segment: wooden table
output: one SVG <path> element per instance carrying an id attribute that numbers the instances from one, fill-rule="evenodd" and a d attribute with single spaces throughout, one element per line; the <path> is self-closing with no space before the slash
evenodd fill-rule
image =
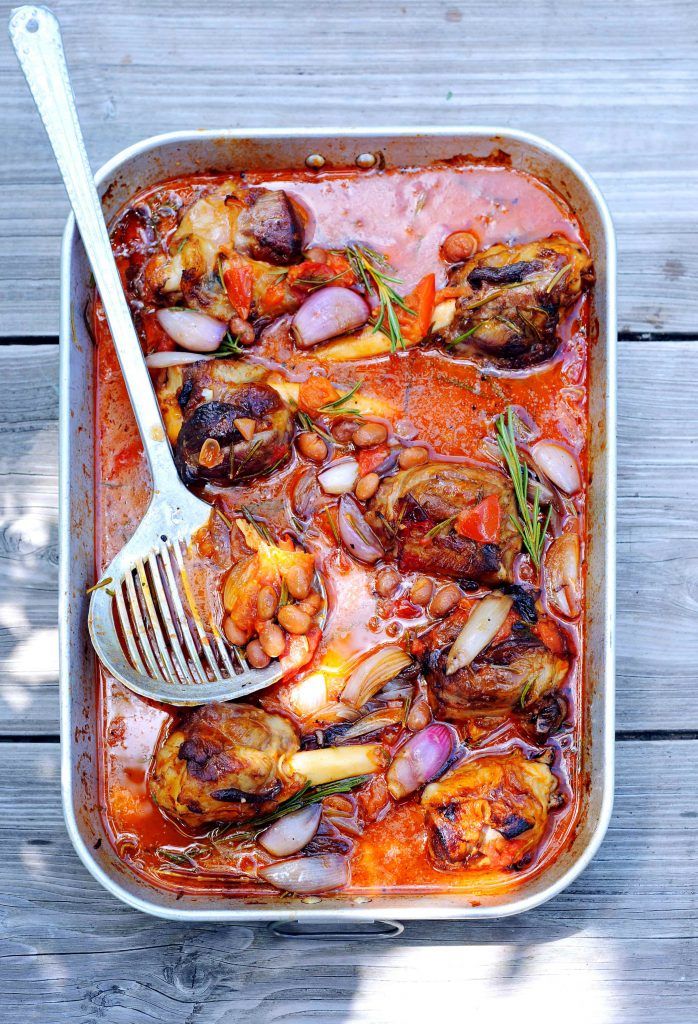
<path id="1" fill-rule="evenodd" d="M 413 923 L 394 941 L 316 943 L 275 940 L 264 927 L 184 927 L 147 918 L 119 904 L 91 879 L 73 852 L 63 826 L 59 796 L 56 628 L 57 501 L 56 476 L 59 239 L 68 207 L 47 144 L 8 45 L 0 53 L 3 158 L 0 168 L 0 398 L 2 531 L 0 535 L 0 906 L 0 1018 L 28 1022 L 84 1022 L 349 1021 L 370 1024 L 451 1016 L 492 1020 L 549 1016 L 562 999 L 567 1022 L 687 1022 L 696 1014 L 696 771 L 698 767 L 698 389 L 698 153 L 698 9 L 692 0 L 464 2 L 369 0 L 178 3 L 62 0 L 56 3 L 93 165 L 143 136 L 180 127 L 502 124 L 536 131 L 568 149 L 597 177 L 617 223 L 620 253 L 620 350 L 617 796 L 613 824 L 592 866 L 565 894 L 529 915 L 488 925 Z"/>

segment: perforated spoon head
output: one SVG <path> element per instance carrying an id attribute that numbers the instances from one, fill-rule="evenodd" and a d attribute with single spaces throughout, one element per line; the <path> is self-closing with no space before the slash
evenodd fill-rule
<path id="1" fill-rule="evenodd" d="M 272 661 L 265 669 L 251 669 L 241 648 L 231 646 L 214 623 L 206 620 L 198 605 L 187 569 L 187 552 L 196 533 L 207 526 L 213 509 L 181 486 L 181 493 L 172 496 L 156 493 L 146 515 L 133 536 L 107 567 L 100 585 L 92 592 L 88 620 L 90 635 L 97 654 L 108 672 L 146 698 L 177 705 L 192 705 L 243 697 L 279 681 L 284 673 L 279 661 Z M 320 576 L 316 576 L 316 585 L 327 602 Z M 325 612 L 323 607 L 319 623 L 324 626 Z"/>
<path id="2" fill-rule="evenodd" d="M 186 490 L 176 471 L 161 415 L 121 283 L 85 148 L 65 59 L 58 21 L 48 8 L 30 5 L 14 10 L 9 25 L 11 39 L 53 150 L 92 269 L 150 467 L 154 494 L 145 517 L 127 544 L 104 571 L 105 583 L 93 591 L 87 623 L 95 650 L 109 672 L 139 694 L 158 701 L 174 704 L 198 704 L 244 696 L 274 683 L 284 675 L 278 660 L 261 670 L 249 668 L 241 651 L 229 647 L 216 626 L 203 620 L 186 574 L 186 553 L 194 535 L 208 523 L 212 508 Z"/>

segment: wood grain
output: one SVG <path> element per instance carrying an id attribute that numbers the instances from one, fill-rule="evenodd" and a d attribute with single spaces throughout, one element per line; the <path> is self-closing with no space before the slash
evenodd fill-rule
<path id="1" fill-rule="evenodd" d="M 698 63 L 694 59 L 698 24 L 694 0 L 637 0 L 631 5 L 592 0 L 582 5 L 535 0 L 528 3 L 444 0 L 340 0 L 331 4 L 310 0 L 300 13 L 295 0 L 172 5 L 164 0 L 125 4 L 110 0 L 97 5 L 61 0 L 54 5 L 63 21 L 66 50 L 93 166 L 98 166 L 124 146 L 162 131 L 208 127 L 443 125 L 488 124 L 532 130 L 568 149 L 599 180 L 617 223 L 622 278 L 619 324 L 623 331 L 696 334 L 698 255 L 698 171 L 694 162 L 698 126 Z M 0 93 L 6 128 L 0 183 L 0 329 L 3 336 L 51 335 L 57 332 L 59 240 L 67 209 L 52 157 L 9 47 L 0 50 Z"/>
<path id="2" fill-rule="evenodd" d="M 698 376 L 698 346 L 689 342 L 620 343 L 618 582 L 618 726 L 621 731 L 698 728 L 698 712 L 694 697 L 698 683 L 698 632 L 695 627 L 698 604 L 698 523 L 694 512 L 698 504 L 698 412 L 694 383 Z M 17 735 L 57 731 L 56 658 L 57 506 L 56 486 L 57 346 L 4 346 L 0 347 L 0 407 L 5 411 L 0 426 L 0 662 L 5 682 L 0 694 L 3 710 L 3 732 Z"/>
<path id="3" fill-rule="evenodd" d="M 122 906 L 94 882 L 73 853 L 60 816 L 58 749 L 54 744 L 17 744 L 0 747 L 0 970 L 4 1019 L 36 1024 L 99 1021 L 103 1024 L 206 1024 L 243 1018 L 251 1024 L 346 1021 L 362 1024 L 423 1021 L 446 997 L 456 999 L 456 979 L 469 1017 L 535 1019 L 559 1000 L 569 1024 L 654 1024 L 691 1019 L 696 997 L 696 859 L 691 857 L 697 830 L 693 780 L 698 769 L 698 742 L 619 743 L 617 797 L 611 830 L 589 870 L 561 896 L 530 914 L 489 924 L 409 922 L 401 939 L 383 942 L 276 941 L 263 926 L 190 926 L 154 920 Z"/>

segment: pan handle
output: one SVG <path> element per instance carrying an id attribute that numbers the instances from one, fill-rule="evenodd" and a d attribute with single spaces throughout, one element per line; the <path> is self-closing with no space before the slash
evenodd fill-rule
<path id="1" fill-rule="evenodd" d="M 272 922 L 269 926 L 269 931 L 278 938 L 291 939 L 316 939 L 330 941 L 389 939 L 399 937 L 404 930 L 404 924 L 394 920 L 374 920 L 340 923 L 335 921 L 313 922 L 305 922 L 290 920 Z"/>

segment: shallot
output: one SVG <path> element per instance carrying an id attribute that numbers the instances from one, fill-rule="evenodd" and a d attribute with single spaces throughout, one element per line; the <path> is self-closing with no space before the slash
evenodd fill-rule
<path id="1" fill-rule="evenodd" d="M 453 752 L 455 741 L 453 731 L 444 723 L 433 723 L 411 737 L 398 750 L 386 774 L 388 788 L 394 799 L 401 799 L 430 782 L 443 768 Z"/>
<path id="2" fill-rule="evenodd" d="M 356 707 L 361 707 L 388 682 L 394 678 L 413 662 L 402 648 L 395 645 L 388 645 L 374 652 L 360 662 L 350 675 L 341 694 L 341 700 Z"/>
<path id="3" fill-rule="evenodd" d="M 194 310 L 182 309 L 160 309 L 156 315 L 159 324 L 176 343 L 188 351 L 202 353 L 212 353 L 218 349 L 228 329 L 227 324 L 208 315 Z"/>
<path id="4" fill-rule="evenodd" d="M 287 814 L 272 824 L 257 837 L 259 844 L 269 853 L 277 857 L 287 857 L 298 852 L 307 845 L 317 832 L 322 814 L 322 802 L 316 802 L 291 813 Z"/>
<path id="5" fill-rule="evenodd" d="M 568 618 L 575 618 L 581 610 L 580 577 L 581 554 L 579 537 L 576 532 L 563 534 L 552 541 L 545 555 L 544 564 L 544 581 L 547 600 L 550 608 Z"/>
<path id="6" fill-rule="evenodd" d="M 385 554 L 378 538 L 367 522 L 355 500 L 346 493 L 340 499 L 338 511 L 338 527 L 343 544 L 352 555 L 361 561 L 372 565 Z"/>
<path id="7" fill-rule="evenodd" d="M 296 313 L 292 322 L 292 329 L 297 345 L 301 348 L 309 348 L 322 342 L 357 329 L 367 322 L 370 312 L 367 303 L 358 293 L 350 289 L 336 286 L 329 286 L 313 292 Z"/>
<path id="8" fill-rule="evenodd" d="M 157 351 L 146 356 L 145 361 L 147 367 L 153 370 L 170 368 L 170 367 L 198 362 L 204 360 L 210 360 L 212 356 L 193 352 L 173 351 Z"/>
<path id="9" fill-rule="evenodd" d="M 491 594 L 477 603 L 449 651 L 446 663 L 446 675 L 450 675 L 467 666 L 489 645 L 504 623 L 513 604 L 513 597 L 501 594 Z"/>
<path id="10" fill-rule="evenodd" d="M 543 472 L 555 486 L 567 494 L 571 495 L 579 491 L 582 485 L 580 471 L 576 458 L 563 446 L 555 442 L 543 440 L 535 444 L 532 449 L 532 454 Z"/>
<path id="11" fill-rule="evenodd" d="M 341 888 L 347 884 L 349 877 L 349 872 L 347 860 L 338 854 L 329 854 L 309 857 L 302 857 L 271 864 L 258 870 L 258 875 L 275 887 L 283 891 L 308 894 L 328 891 Z"/>

